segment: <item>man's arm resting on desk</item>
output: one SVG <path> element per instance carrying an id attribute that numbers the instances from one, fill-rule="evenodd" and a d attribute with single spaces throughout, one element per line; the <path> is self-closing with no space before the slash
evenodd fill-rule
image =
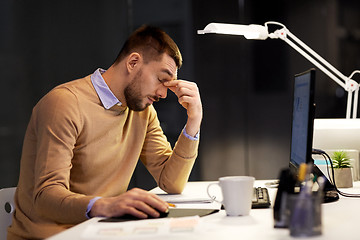
<path id="1" fill-rule="evenodd" d="M 134 188 L 118 196 L 114 197 L 101 198 L 96 201 L 93 205 L 89 214 L 90 217 L 94 217 L 98 216 L 109 217 L 122 216 L 126 214 L 132 215 L 138 218 L 146 218 L 149 216 L 155 217 L 159 217 L 160 215 L 158 211 L 165 212 L 168 208 L 168 204 L 156 195 L 148 192 L 144 190 L 138 188 Z"/>

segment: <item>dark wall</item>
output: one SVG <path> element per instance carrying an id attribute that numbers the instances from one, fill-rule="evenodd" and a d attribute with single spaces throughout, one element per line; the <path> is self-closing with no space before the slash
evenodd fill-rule
<path id="1" fill-rule="evenodd" d="M 179 73 L 179 77 L 197 82 L 200 88 L 204 109 L 199 156 L 190 180 L 213 180 L 222 175 L 249 174 L 259 178 L 275 178 L 280 168 L 287 165 L 289 156 L 292 83 L 293 76 L 313 66 L 309 62 L 280 40 L 252 41 L 237 36 L 197 35 L 196 31 L 203 28 L 210 22 L 261 24 L 271 20 L 283 23 L 297 36 L 347 76 L 360 66 L 360 19 L 359 15 L 360 3 L 348 0 L 299 0 L 291 1 L 229 0 L 225 1 L 211 0 L 126 0 L 50 1 L 2 0 L 0 4 L 0 63 L 2 92 L 1 96 L 2 108 L 0 122 L 0 187 L 16 186 L 23 138 L 32 108 L 41 97 L 58 84 L 90 74 L 99 67 L 106 68 L 110 66 L 129 33 L 137 27 L 145 23 L 157 25 L 167 31 L 179 45 L 184 57 L 184 65 Z M 346 94 L 333 82 L 318 70 L 316 91 L 317 117 L 345 117 Z M 184 110 L 177 103 L 176 97 L 170 93 L 168 99 L 156 104 L 160 121 L 172 145 L 186 122 Z M 155 184 L 140 164 L 130 185 L 151 188 Z"/>
<path id="2" fill-rule="evenodd" d="M 17 182 L 19 163 L 21 153 L 22 141 L 32 108 L 41 97 L 56 85 L 90 74 L 98 67 L 104 67 L 109 66 L 115 57 L 128 32 L 127 25 L 127 13 L 125 1 L 19 1 L 5 0 L 0 2 L 0 63 L 2 75 L 2 92 L 1 96 L 2 108 L 0 123 L 0 186 L 14 186 Z"/>

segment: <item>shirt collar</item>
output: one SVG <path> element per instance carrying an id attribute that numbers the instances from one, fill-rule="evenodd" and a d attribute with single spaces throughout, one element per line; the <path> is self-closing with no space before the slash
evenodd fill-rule
<path id="1" fill-rule="evenodd" d="M 105 109 L 109 109 L 113 107 L 114 105 L 121 106 L 122 104 L 116 97 L 110 89 L 103 78 L 102 75 L 106 70 L 99 68 L 91 75 L 91 81 Z"/>

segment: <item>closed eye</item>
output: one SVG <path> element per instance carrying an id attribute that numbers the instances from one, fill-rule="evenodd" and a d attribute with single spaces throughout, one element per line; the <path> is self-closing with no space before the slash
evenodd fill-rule
<path id="1" fill-rule="evenodd" d="M 158 79 L 161 84 L 165 84 L 163 83 L 170 81 L 166 79 L 159 79 L 161 78 Z"/>

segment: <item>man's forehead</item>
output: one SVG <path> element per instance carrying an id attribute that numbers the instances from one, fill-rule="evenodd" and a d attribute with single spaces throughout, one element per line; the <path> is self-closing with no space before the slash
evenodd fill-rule
<path id="1" fill-rule="evenodd" d="M 171 71 L 170 69 L 165 68 L 161 70 L 163 71 L 162 72 L 166 73 L 172 80 L 176 80 L 177 78 L 178 69 L 176 68 L 175 67 L 175 71 Z"/>
<path id="2" fill-rule="evenodd" d="M 174 59 L 167 55 L 166 64 L 167 68 L 169 68 L 169 69 L 174 75 L 177 74 L 177 70 L 178 68 L 176 64 Z"/>

